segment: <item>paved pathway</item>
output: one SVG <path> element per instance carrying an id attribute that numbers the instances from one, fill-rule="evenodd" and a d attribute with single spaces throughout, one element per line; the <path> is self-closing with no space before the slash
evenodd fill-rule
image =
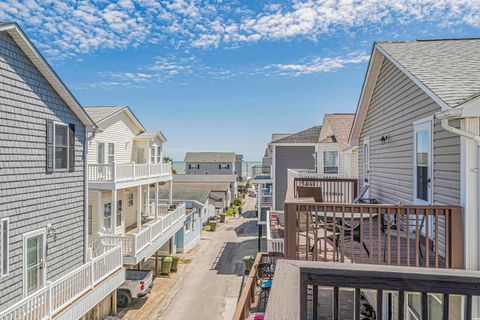
<path id="1" fill-rule="evenodd" d="M 174 319 L 178 320 L 187 319 L 229 319 L 233 316 L 243 279 L 243 265 L 241 259 L 247 255 L 255 255 L 257 251 L 257 226 L 255 218 L 242 218 L 231 219 L 216 232 L 212 233 L 204 232 L 196 250 L 192 254 L 192 262 L 187 266 L 183 275 L 178 279 L 166 305 L 156 318 L 153 314 L 151 319 Z M 254 199 L 247 197 L 247 202 L 244 208 L 245 216 L 251 216 L 254 208 Z"/>

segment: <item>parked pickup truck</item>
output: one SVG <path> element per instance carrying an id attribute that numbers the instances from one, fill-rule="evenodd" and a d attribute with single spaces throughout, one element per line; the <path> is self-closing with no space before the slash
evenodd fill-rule
<path id="1" fill-rule="evenodd" d="M 131 303 L 132 298 L 138 298 L 146 296 L 150 292 L 153 285 L 153 272 L 149 270 L 142 270 L 126 269 L 126 279 L 124 283 L 117 289 L 117 306 L 123 308 L 127 307 Z"/>

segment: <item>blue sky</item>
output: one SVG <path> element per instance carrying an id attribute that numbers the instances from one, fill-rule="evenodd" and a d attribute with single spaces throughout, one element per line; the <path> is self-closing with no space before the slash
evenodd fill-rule
<path id="1" fill-rule="evenodd" d="M 139 0 L 104 1 L 4 0 L 0 3 L 0 21 L 17 21 L 83 105 L 129 105 L 148 129 L 162 131 L 167 137 L 166 153 L 176 160 L 182 160 L 186 151 L 233 151 L 244 154 L 247 160 L 260 160 L 271 132 L 294 132 L 320 124 L 325 113 L 355 111 L 373 41 L 450 37 L 475 37 L 480 30 L 480 0 L 417 0 L 411 3 L 400 0 L 337 1 L 333 0 L 285 1 L 171 0 L 167 1 Z"/>

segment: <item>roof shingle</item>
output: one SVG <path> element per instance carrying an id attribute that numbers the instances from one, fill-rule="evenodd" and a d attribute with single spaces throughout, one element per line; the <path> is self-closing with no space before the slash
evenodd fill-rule
<path id="1" fill-rule="evenodd" d="M 321 126 L 315 126 L 305 130 L 295 133 L 283 138 L 274 141 L 271 143 L 317 143 L 319 140 L 320 133 L 321 131 Z"/>

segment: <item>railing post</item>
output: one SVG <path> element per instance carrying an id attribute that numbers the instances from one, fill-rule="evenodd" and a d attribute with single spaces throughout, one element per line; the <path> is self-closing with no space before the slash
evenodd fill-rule
<path id="1" fill-rule="evenodd" d="M 53 316 L 53 300 L 52 287 L 52 283 L 51 281 L 47 281 L 48 292 L 47 294 L 48 298 L 47 311 L 46 313 L 49 319 L 50 318 Z"/>
<path id="2" fill-rule="evenodd" d="M 111 178 L 114 183 L 116 180 L 116 162 L 114 162 L 116 161 L 112 162 L 111 167 L 112 168 L 111 171 Z"/>

